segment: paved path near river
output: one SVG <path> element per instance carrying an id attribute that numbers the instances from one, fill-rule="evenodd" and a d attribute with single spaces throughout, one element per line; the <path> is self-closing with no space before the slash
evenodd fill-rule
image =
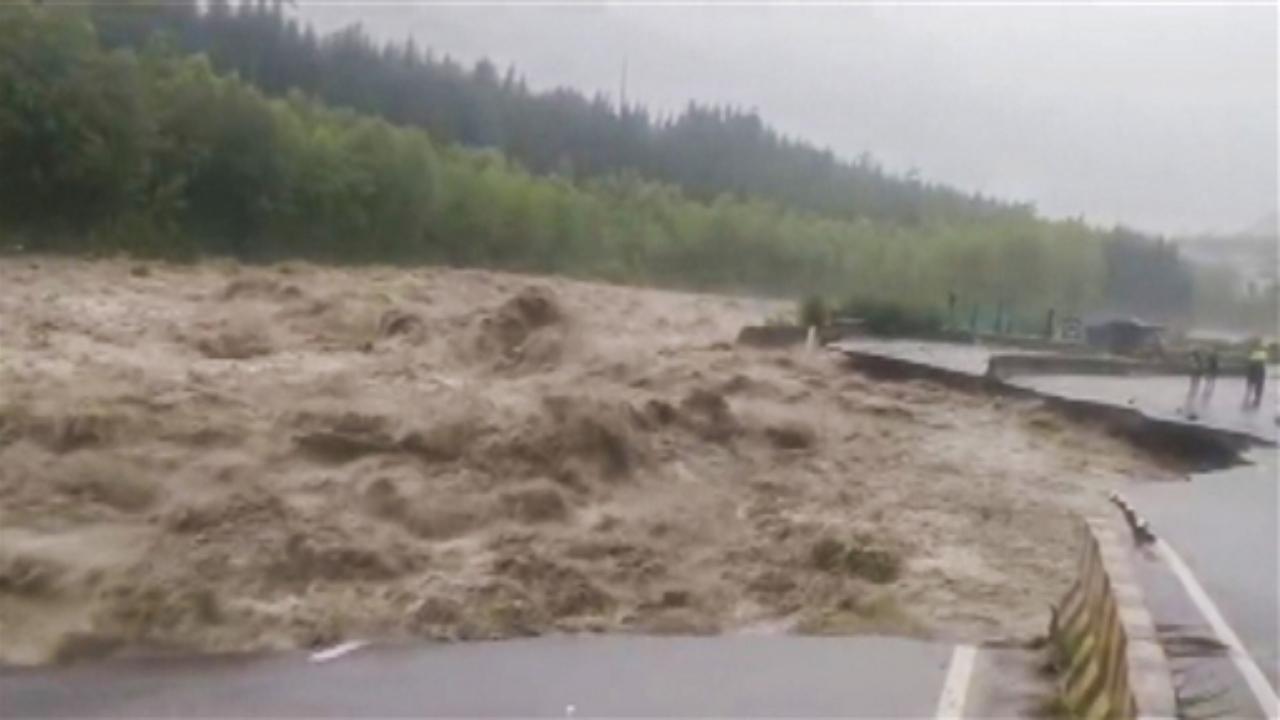
<path id="1" fill-rule="evenodd" d="M 917 718 L 935 717 L 953 656 L 953 647 L 903 639 L 752 636 L 697 638 L 594 636 L 365 648 L 320 664 L 299 653 L 249 658 L 114 661 L 51 669 L 0 671 L 0 717 L 209 716 L 545 716 L 843 716 Z"/>
<path id="2" fill-rule="evenodd" d="M 1028 375 L 1012 378 L 1013 384 L 1053 395 L 1135 407 L 1150 416 L 1188 420 L 1247 434 L 1274 442 L 1277 437 L 1276 417 L 1280 409 L 1280 374 L 1273 367 L 1266 385 L 1264 401 L 1259 408 L 1245 408 L 1242 402 L 1244 395 L 1244 379 L 1240 377 L 1219 378 L 1211 395 L 1197 394 L 1188 414 L 1189 377 L 1181 376 Z"/>
<path id="3" fill-rule="evenodd" d="M 1280 494 L 1277 477 L 1280 472 L 1280 453 L 1274 450 L 1257 450 L 1249 457 L 1255 464 L 1194 476 L 1190 482 L 1155 482 L 1138 484 L 1124 491 L 1136 509 L 1147 518 L 1153 530 L 1182 557 L 1274 688 L 1280 688 Z"/>
<path id="4" fill-rule="evenodd" d="M 1010 384 L 1058 396 L 1134 407 L 1151 416 L 1187 420 L 1189 378 L 1181 375 L 1136 375 L 1110 376 L 1091 374 L 1061 375 L 1019 375 L 1009 380 Z M 1248 409 L 1243 406 L 1244 380 L 1240 377 L 1219 377 L 1211 395 L 1198 394 L 1191 408 L 1196 422 L 1248 434 L 1274 443 L 1278 433 L 1276 419 L 1280 411 L 1280 368 L 1271 366 L 1264 399 L 1260 408 Z M 991 356 L 1003 354 L 1024 355 L 1039 354 L 1028 349 L 976 344 L 960 344 L 930 341 L 858 338 L 841 341 L 831 346 L 837 350 L 845 349 L 900 359 L 976 377 L 985 376 Z"/>
<path id="5" fill-rule="evenodd" d="M 1278 586 L 1280 582 L 1280 547 L 1277 450 L 1259 448 L 1250 456 L 1255 464 L 1192 476 L 1188 482 L 1140 482 L 1120 489 L 1151 522 L 1154 530 L 1185 560 L 1186 564 L 1274 689 L 1280 686 Z M 1135 408 L 1148 416 L 1189 420 L 1186 412 L 1189 378 L 1181 376 L 1024 375 L 1012 379 L 1013 384 L 1047 394 Z M 1280 408 L 1280 373 L 1272 366 L 1261 408 L 1243 408 L 1243 378 L 1220 377 L 1210 398 L 1196 397 L 1194 422 L 1243 433 L 1274 444 L 1280 437 L 1275 419 Z M 858 340 L 841 343 L 840 347 L 888 356 L 971 375 L 986 372 L 977 368 L 999 348 L 927 342 Z M 1191 600 L 1184 585 L 1168 573 L 1147 572 L 1145 581 L 1156 621 L 1193 626 L 1191 630 L 1212 636 L 1203 612 Z M 1209 682 L 1227 685 L 1239 716 L 1262 716 L 1248 688 L 1228 662 L 1227 667 L 1208 667 L 1218 678 Z"/>
<path id="6" fill-rule="evenodd" d="M 1280 501 L 1277 450 L 1257 448 L 1250 455 L 1251 465 L 1193 475 L 1189 482 L 1141 482 L 1123 490 L 1138 511 L 1181 558 L 1269 682 L 1273 693 L 1280 687 L 1280 521 Z M 1018 384 L 1051 394 L 1134 406 L 1149 416 L 1187 418 L 1188 379 L 1183 377 L 1028 376 L 1015 379 Z M 1275 419 L 1280 406 L 1277 374 L 1272 367 L 1261 408 L 1243 408 L 1244 378 L 1220 378 L 1211 397 L 1197 396 L 1193 405 L 1194 421 L 1247 434 L 1274 443 L 1280 438 Z M 1153 613 L 1168 622 L 1192 626 L 1187 630 L 1211 637 L 1203 611 L 1189 601 L 1183 584 L 1164 584 L 1152 575 Z M 1208 682 L 1228 686 L 1232 716 L 1262 716 L 1254 696 L 1237 679 L 1221 680 L 1237 673 L 1206 663 L 1208 673 L 1219 678 Z"/>

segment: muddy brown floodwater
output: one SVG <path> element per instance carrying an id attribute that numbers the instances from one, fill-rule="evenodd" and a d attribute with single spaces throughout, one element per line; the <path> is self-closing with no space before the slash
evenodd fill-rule
<path id="1" fill-rule="evenodd" d="M 1120 442 L 1027 403 L 961 394 L 926 383 L 875 383 L 821 352 L 750 350 L 729 344 L 739 327 L 777 310 L 764 302 L 476 271 L 321 268 L 298 264 L 252 268 L 220 263 L 185 266 L 39 258 L 0 260 L 0 661 L 31 664 L 137 649 L 212 652 L 309 646 L 350 638 L 495 638 L 558 631 L 888 633 L 975 640 L 1042 633 L 1048 608 L 1069 582 L 1074 546 L 1072 513 L 1105 505 L 1105 489 L 1162 472 L 1153 461 Z"/>

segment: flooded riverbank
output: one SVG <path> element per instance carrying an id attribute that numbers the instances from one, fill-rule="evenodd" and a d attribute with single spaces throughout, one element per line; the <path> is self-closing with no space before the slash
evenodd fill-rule
<path id="1" fill-rule="evenodd" d="M 497 638 L 554 632 L 727 633 L 764 629 L 808 633 L 885 633 L 979 640 L 1037 635 L 1071 575 L 1075 513 L 1104 507 L 1106 490 L 1164 471 L 1151 458 L 1099 429 L 1051 416 L 1036 403 L 957 392 L 930 382 L 880 383 L 847 370 L 837 356 L 801 350 L 761 351 L 731 345 L 738 329 L 773 312 L 764 302 L 485 272 L 426 269 L 138 265 L 39 258 L 0 264 L 0 379 L 0 654 L 9 662 L 36 663 L 143 648 L 212 652 L 321 645 L 352 638 Z"/>

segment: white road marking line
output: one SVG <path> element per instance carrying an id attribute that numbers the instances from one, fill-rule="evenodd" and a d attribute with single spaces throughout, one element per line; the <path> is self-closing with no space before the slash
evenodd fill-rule
<path id="1" fill-rule="evenodd" d="M 1230 657 L 1246 681 L 1255 698 L 1268 718 L 1280 717 L 1280 700 L 1264 674 L 1245 649 L 1243 644 L 1183 560 L 1163 539 L 1157 539 L 1155 546 L 1156 551 L 1181 581 L 1189 596 L 1206 619 L 1220 642 L 1230 649 Z"/>
<path id="2" fill-rule="evenodd" d="M 357 640 L 345 642 L 332 647 L 317 651 L 313 653 L 309 656 L 309 661 L 315 663 L 319 663 L 331 661 L 350 653 L 363 647 L 369 643 Z"/>
<path id="3" fill-rule="evenodd" d="M 968 645 L 957 645 L 954 650 L 943 686 L 935 716 L 939 720 L 957 720 L 964 717 L 963 713 L 977 655 L 977 647 Z"/>

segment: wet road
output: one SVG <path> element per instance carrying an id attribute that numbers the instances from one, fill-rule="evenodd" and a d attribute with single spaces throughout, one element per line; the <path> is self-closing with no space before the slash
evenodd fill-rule
<path id="1" fill-rule="evenodd" d="M 1134 484 L 1122 490 L 1155 530 L 1185 561 L 1275 688 L 1280 686 L 1280 601 L 1277 589 L 1280 585 L 1280 503 L 1277 450 L 1259 447 L 1249 454 L 1250 465 L 1193 475 L 1189 482 L 1150 482 Z M 1018 384 L 1052 394 L 1136 407 L 1146 415 L 1187 418 L 1189 379 L 1170 376 L 1029 376 L 1016 379 Z M 1280 437 L 1275 419 L 1280 398 L 1275 368 L 1271 370 L 1262 407 L 1250 410 L 1242 405 L 1244 378 L 1219 378 L 1211 395 L 1197 394 L 1192 405 L 1196 422 L 1244 433 L 1275 443 Z"/>
<path id="2" fill-rule="evenodd" d="M 1274 687 L 1280 687 L 1280 509 L 1277 475 L 1280 471 L 1280 453 L 1274 450 L 1257 450 L 1249 456 L 1256 464 L 1194 476 L 1190 482 L 1157 482 L 1136 484 L 1124 491 L 1137 510 L 1148 519 L 1154 531 L 1171 545 L 1189 566 Z"/>
<path id="3" fill-rule="evenodd" d="M 1257 449 L 1253 455 L 1254 465 L 1197 475 L 1186 483 L 1142 483 L 1122 489 L 1163 538 L 1183 557 L 1274 686 L 1280 683 L 1277 655 L 1280 603 L 1277 599 L 1279 552 L 1276 450 Z M 1247 434 L 1272 444 L 1280 440 L 1276 419 L 1280 409 L 1280 370 L 1271 366 L 1261 408 L 1244 408 L 1244 379 L 1237 377 L 1218 378 L 1210 394 L 1202 384 L 1195 396 L 1189 396 L 1190 380 L 1184 376 L 1021 375 L 1008 382 L 1043 393 L 1134 408 L 1149 416 L 1185 420 Z M 983 374 L 990 355 L 1004 350 L 982 346 L 913 341 L 859 339 L 837 346 L 895 357 L 971 375 Z"/>
<path id="4" fill-rule="evenodd" d="M 1277 450 L 1257 448 L 1250 457 L 1255 464 L 1193 476 L 1189 482 L 1144 482 L 1121 488 L 1139 511 L 1150 520 L 1154 530 L 1180 554 L 1274 687 L 1280 687 L 1279 621 L 1280 549 Z M 1275 367 L 1271 367 L 1261 408 L 1244 408 L 1244 378 L 1220 377 L 1210 394 L 1201 391 L 1189 399 L 1190 379 L 1178 376 L 1028 375 L 1014 378 L 1011 383 L 1047 394 L 1131 407 L 1153 417 L 1178 418 L 1243 433 L 1274 444 L 1280 439 L 1276 418 L 1280 408 L 1280 374 Z M 906 341 L 858 341 L 844 343 L 858 350 L 888 355 L 969 374 L 980 374 L 993 348 Z M 1151 598 L 1158 611 L 1168 612 L 1172 621 L 1181 623 L 1197 613 L 1178 588 L 1153 574 L 1151 578 L 1161 596 Z"/>
<path id="5" fill-rule="evenodd" d="M 1280 536 L 1277 451 L 1273 448 L 1255 448 L 1248 457 L 1254 464 L 1193 475 L 1189 482 L 1143 482 L 1122 489 L 1139 512 L 1149 520 L 1153 529 L 1180 555 L 1273 686 L 1280 689 Z M 1150 416 L 1187 418 L 1189 379 L 1169 376 L 1030 376 L 1017 378 L 1015 383 L 1051 394 L 1131 406 Z M 1219 378 L 1211 395 L 1197 394 L 1191 407 L 1196 422 L 1248 434 L 1273 443 L 1280 437 L 1275 421 L 1278 405 L 1277 378 L 1273 367 L 1261 408 L 1243 408 L 1244 378 Z M 1185 623 L 1189 613 L 1186 598 L 1152 597 L 1153 613 L 1170 612 L 1170 622 Z M 1238 686 L 1233 700 L 1241 707 L 1252 701 Z M 1209 670 L 1222 676 L 1223 669 Z"/>
<path id="6" fill-rule="evenodd" d="M 1280 494 L 1280 456 L 1274 448 L 1259 448 L 1249 454 L 1250 465 L 1193 475 L 1189 482 L 1155 482 L 1134 484 L 1123 490 L 1138 511 L 1149 520 L 1153 529 L 1181 556 L 1274 688 L 1280 688 Z M 1016 379 L 1017 383 L 1046 393 L 1132 406 L 1151 416 L 1187 418 L 1189 380 L 1181 377 L 1030 376 Z M 1275 420 L 1280 404 L 1276 371 L 1272 367 L 1262 407 L 1250 410 L 1242 405 L 1244 378 L 1220 378 L 1211 395 L 1198 394 L 1191 405 L 1196 422 L 1244 433 L 1275 444 L 1280 436 Z M 1184 599 L 1153 597 L 1152 602 L 1181 624 L 1187 615 Z"/>
<path id="7" fill-rule="evenodd" d="M 1205 394 L 1203 385 L 1188 405 L 1190 383 L 1188 378 L 1180 376 L 1031 375 L 1014 378 L 1012 384 L 1059 396 L 1132 406 L 1152 417 L 1190 419 L 1203 424 L 1249 434 L 1255 437 L 1274 442 L 1279 434 L 1276 422 L 1277 414 L 1280 410 L 1280 373 L 1272 367 L 1266 386 L 1263 402 L 1259 408 L 1245 408 L 1242 402 L 1244 395 L 1244 379 L 1240 377 L 1225 377 L 1218 379 L 1211 394 Z"/>
<path id="8" fill-rule="evenodd" d="M 845 716 L 919 718 L 934 717 L 951 656 L 952 647 L 890 637 L 826 638 L 743 636 L 711 638 L 674 638 L 595 636 L 362 649 L 326 663 L 311 663 L 304 654 L 248 658 L 111 662 L 44 670 L 0 671 L 0 716 L 8 717 L 381 716 L 740 716 Z"/>
<path id="9" fill-rule="evenodd" d="M 1189 395 L 1190 383 L 1188 377 L 1177 375 L 1137 375 L 1111 376 L 1092 374 L 1068 375 L 1020 375 L 1008 380 L 1010 384 L 1064 397 L 1133 407 L 1152 417 L 1190 419 L 1208 425 L 1248 434 L 1274 443 L 1280 435 L 1276 420 L 1280 413 L 1280 368 L 1272 366 L 1269 370 L 1265 396 L 1260 408 L 1243 407 L 1244 379 L 1240 377 L 1222 377 L 1217 380 L 1210 394 L 1203 384 L 1193 399 Z M 1028 355 L 1036 352 L 1024 349 L 974 344 L 970 345 L 929 341 L 858 338 L 837 343 L 831 346 L 838 350 L 843 348 L 906 360 L 972 376 L 984 376 L 992 355 L 1007 354 Z"/>

